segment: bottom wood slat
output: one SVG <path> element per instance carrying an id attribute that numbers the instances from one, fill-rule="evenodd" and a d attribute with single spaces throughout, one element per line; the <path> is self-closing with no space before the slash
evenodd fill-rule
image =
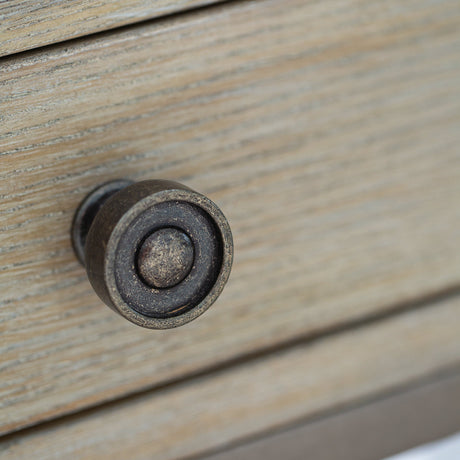
<path id="1" fill-rule="evenodd" d="M 460 299 L 454 298 L 308 343 L 303 344 L 261 359 L 247 362 L 231 368 L 154 392 L 135 397 L 21 433 L 5 438 L 1 449 L 4 459 L 56 458 L 89 459 L 133 459 L 156 458 L 169 459 L 199 454 L 228 444 L 245 437 L 351 404 L 414 382 L 428 376 L 460 365 L 459 321 Z"/>
<path id="2" fill-rule="evenodd" d="M 320 460 L 379 460 L 456 433 L 460 427 L 460 373 L 444 375 L 407 390 L 368 402 L 348 410 L 321 417 L 302 425 L 283 430 L 203 458 L 201 460 L 291 460 L 304 459 L 307 451 L 309 459 Z"/>

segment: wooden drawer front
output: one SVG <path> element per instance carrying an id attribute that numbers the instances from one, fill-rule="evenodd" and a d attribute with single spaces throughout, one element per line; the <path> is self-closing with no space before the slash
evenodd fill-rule
<path id="1" fill-rule="evenodd" d="M 263 0 L 228 4 L 219 8 L 134 27 L 5 59 L 0 67 L 0 147 L 1 157 L 0 246 L 3 267 L 0 273 L 1 367 L 1 425 L 4 432 L 132 392 L 152 387 L 239 357 L 407 306 L 411 301 L 454 288 L 459 281 L 460 161 L 459 31 L 460 7 L 458 1 L 345 1 Z M 176 179 L 204 193 L 219 204 L 231 223 L 235 241 L 235 262 L 231 280 L 217 304 L 200 319 L 180 329 L 158 332 L 139 329 L 108 310 L 94 295 L 70 245 L 69 230 L 74 211 L 85 194 L 99 183 L 116 177 Z"/>

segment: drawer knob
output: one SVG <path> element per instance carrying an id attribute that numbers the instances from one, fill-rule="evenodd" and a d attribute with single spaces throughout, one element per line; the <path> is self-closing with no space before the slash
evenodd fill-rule
<path id="1" fill-rule="evenodd" d="M 72 242 L 77 257 L 85 267 L 90 283 L 103 302 L 130 321 L 140 326 L 153 329 L 164 329 L 176 327 L 188 323 L 206 311 L 219 296 L 229 276 L 233 258 L 233 246 L 231 230 L 225 217 L 216 204 L 204 196 L 176 182 L 163 180 L 150 180 L 135 183 L 127 180 L 116 180 L 104 184 L 92 191 L 82 202 L 76 212 L 72 227 Z"/>

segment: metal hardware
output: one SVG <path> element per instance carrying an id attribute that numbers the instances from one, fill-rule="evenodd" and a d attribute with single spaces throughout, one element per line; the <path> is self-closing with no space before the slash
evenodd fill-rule
<path id="1" fill-rule="evenodd" d="M 192 321 L 207 310 L 219 296 L 230 274 L 233 256 L 233 245 L 230 227 L 225 217 L 217 206 L 206 197 L 176 182 L 161 180 L 152 180 L 134 183 L 126 180 L 116 180 L 102 185 L 89 194 L 82 202 L 75 215 L 72 227 L 72 239 L 75 252 L 79 260 L 86 268 L 89 280 L 99 297 L 111 308 L 135 324 L 152 329 L 164 329 L 176 327 Z"/>

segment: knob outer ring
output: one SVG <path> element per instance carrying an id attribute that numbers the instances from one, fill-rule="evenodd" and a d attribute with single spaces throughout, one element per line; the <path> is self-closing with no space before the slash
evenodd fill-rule
<path id="1" fill-rule="evenodd" d="M 195 319 L 206 311 L 215 301 L 222 291 L 229 277 L 233 260 L 233 241 L 231 231 L 227 220 L 219 208 L 211 200 L 183 185 L 173 181 L 159 180 L 149 180 L 135 183 L 124 188 L 107 199 L 94 219 L 87 236 L 85 248 L 85 260 L 88 277 L 94 289 L 100 298 L 112 309 L 136 325 L 152 329 L 165 329 L 174 328 L 185 324 Z M 183 201 L 194 205 L 204 210 L 213 221 L 216 229 L 220 234 L 222 245 L 221 263 L 219 272 L 213 285 L 201 302 L 180 315 L 166 318 L 150 317 L 136 311 L 124 301 L 117 286 L 114 268 L 118 245 L 123 234 L 136 217 L 153 206 L 166 201 Z"/>

